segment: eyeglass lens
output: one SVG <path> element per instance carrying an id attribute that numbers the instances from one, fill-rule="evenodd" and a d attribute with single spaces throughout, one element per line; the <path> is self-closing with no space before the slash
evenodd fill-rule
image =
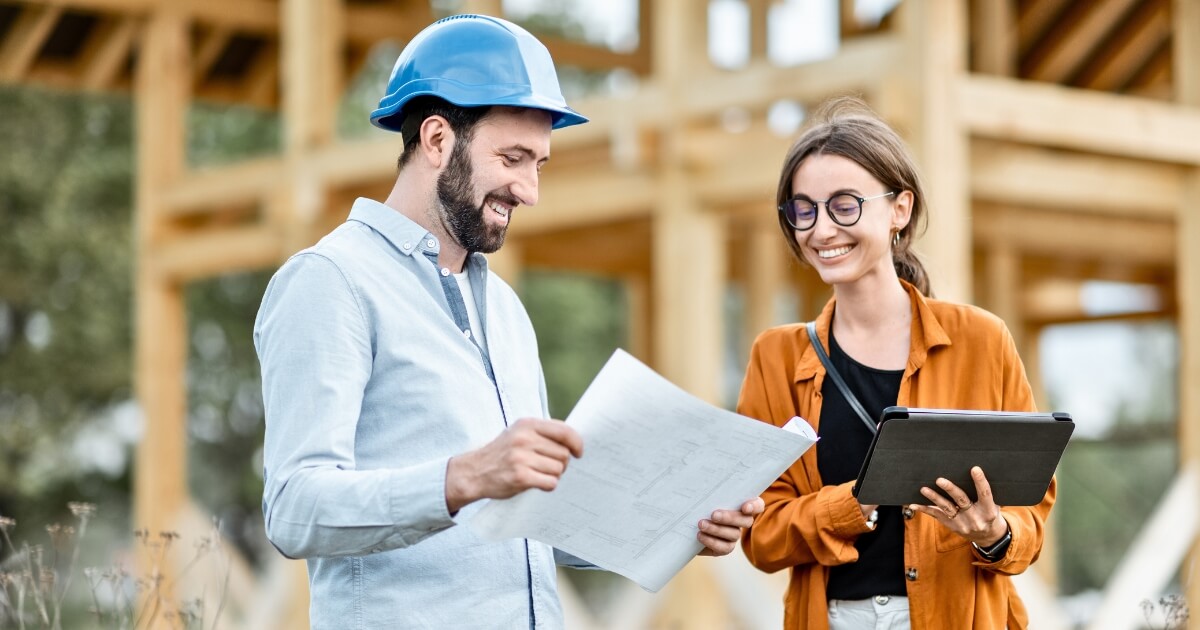
<path id="1" fill-rule="evenodd" d="M 845 193 L 830 198 L 826 203 L 833 220 L 840 225 L 854 225 L 861 211 L 861 205 L 857 197 L 851 194 Z M 819 209 L 818 202 L 800 199 L 794 199 L 787 203 L 785 210 L 787 220 L 795 229 L 807 229 L 815 224 Z"/>

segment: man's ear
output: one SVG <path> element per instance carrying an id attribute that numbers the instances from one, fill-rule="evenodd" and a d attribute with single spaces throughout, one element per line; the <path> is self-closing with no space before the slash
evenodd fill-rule
<path id="1" fill-rule="evenodd" d="M 440 169 L 448 160 L 454 144 L 454 133 L 446 119 L 438 115 L 431 115 L 422 122 L 419 131 L 419 146 L 421 154 L 433 168 Z"/>

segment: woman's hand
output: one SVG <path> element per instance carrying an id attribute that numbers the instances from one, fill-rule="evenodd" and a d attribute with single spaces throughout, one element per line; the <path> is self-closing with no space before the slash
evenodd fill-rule
<path id="1" fill-rule="evenodd" d="M 965 492 L 945 478 L 939 478 L 936 483 L 942 494 L 926 486 L 921 489 L 921 494 L 931 501 L 931 506 L 911 505 L 912 509 L 933 517 L 950 530 L 969 541 L 986 548 L 998 542 L 1008 532 L 1008 524 L 1001 516 L 999 507 L 994 502 L 990 486 L 981 468 L 977 466 L 972 468 L 971 475 L 976 488 L 978 500 L 972 503 Z"/>

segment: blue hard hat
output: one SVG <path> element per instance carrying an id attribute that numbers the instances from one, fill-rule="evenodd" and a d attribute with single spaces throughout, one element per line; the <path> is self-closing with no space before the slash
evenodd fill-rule
<path id="1" fill-rule="evenodd" d="M 560 89 L 552 59 L 546 47 L 524 28 L 505 20 L 488 16 L 465 14 L 443 18 L 426 27 L 409 42 L 397 59 L 388 82 L 387 91 L 370 117 L 373 126 L 400 133 L 404 115 L 403 106 L 414 97 L 426 95 L 438 97 L 461 107 L 493 106 L 497 105 L 542 109 L 552 114 L 552 128 L 557 129 L 589 121 L 567 106 Z"/>

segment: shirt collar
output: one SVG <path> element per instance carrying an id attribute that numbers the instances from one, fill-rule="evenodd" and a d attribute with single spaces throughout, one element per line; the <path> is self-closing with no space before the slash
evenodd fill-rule
<path id="1" fill-rule="evenodd" d="M 358 221 L 370 227 L 384 237 L 402 254 L 411 256 L 418 253 L 430 252 L 437 253 L 440 249 L 440 242 L 426 229 L 401 213 L 384 204 L 374 200 L 365 198 L 359 198 L 354 201 L 348 220 Z"/>
<path id="2" fill-rule="evenodd" d="M 432 233 L 400 212 L 380 202 L 366 198 L 357 198 L 353 205 L 348 219 L 360 222 L 370 227 L 383 236 L 402 254 L 411 256 L 417 253 L 431 252 L 437 254 L 440 250 L 440 242 Z M 486 257 L 477 251 L 468 255 L 464 271 L 471 267 L 475 267 L 486 274 L 487 266 Z"/>
<path id="3" fill-rule="evenodd" d="M 898 280 L 909 294 L 912 311 L 912 321 L 910 335 L 910 352 L 904 376 L 912 374 L 923 365 L 932 349 L 944 345 L 951 345 L 952 342 L 930 307 L 927 300 L 915 286 L 903 280 Z M 807 346 L 797 361 L 795 372 L 795 382 L 811 379 L 820 371 L 825 371 L 814 348 Z M 836 298 L 831 298 L 815 321 L 819 340 L 827 347 Z"/>

